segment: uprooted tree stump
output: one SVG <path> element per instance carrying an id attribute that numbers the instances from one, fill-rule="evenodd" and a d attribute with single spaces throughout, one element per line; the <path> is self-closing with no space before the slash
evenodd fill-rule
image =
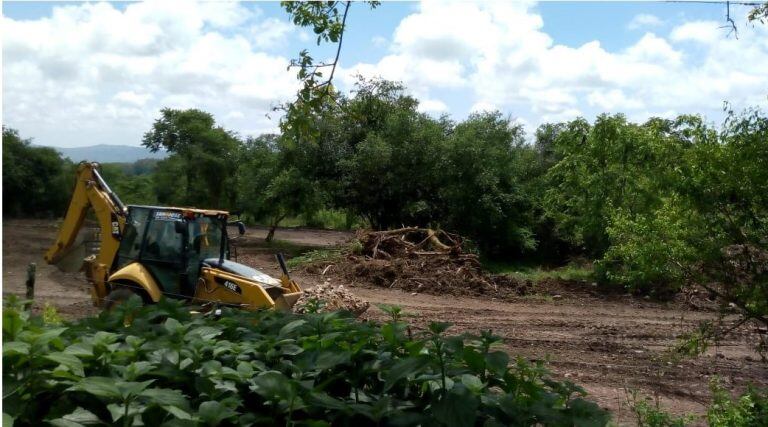
<path id="1" fill-rule="evenodd" d="M 411 292 L 421 292 L 440 295 L 466 295 L 504 298 L 527 293 L 532 285 L 527 282 L 521 283 L 505 276 L 495 276 L 484 271 L 477 255 L 472 253 L 465 253 L 464 244 L 466 240 L 459 235 L 441 230 L 413 227 L 406 227 L 395 230 L 375 231 L 359 231 L 356 236 L 362 248 L 358 255 L 350 255 L 339 261 L 335 261 L 332 271 L 353 283 L 369 284 L 374 286 L 400 289 Z M 316 265 L 311 269 L 325 272 L 329 271 L 327 266 Z"/>
<path id="2" fill-rule="evenodd" d="M 464 240 L 458 235 L 441 230 L 436 230 L 425 228 L 408 227 L 394 230 L 378 231 L 359 231 L 357 237 L 363 246 L 363 254 L 373 259 L 389 259 L 411 255 L 422 256 L 451 254 L 458 255 L 462 253 L 462 245 Z"/>

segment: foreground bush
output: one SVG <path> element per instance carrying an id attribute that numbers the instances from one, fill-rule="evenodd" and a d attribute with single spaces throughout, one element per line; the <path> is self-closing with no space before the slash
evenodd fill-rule
<path id="1" fill-rule="evenodd" d="M 711 385 L 711 389 L 713 397 L 713 401 L 708 410 L 707 415 L 707 419 L 710 426 L 715 427 L 736 427 L 759 426 L 768 426 L 768 389 L 759 389 L 751 387 L 743 394 L 734 399 L 729 392 L 718 383 L 718 381 L 713 381 Z"/>
<path id="2" fill-rule="evenodd" d="M 7 302 L 3 312 L 3 396 L 4 426 L 11 417 L 16 425 L 41 425 L 46 422 L 59 426 L 108 424 L 123 425 L 454 425 L 605 425 L 608 415 L 593 403 L 582 399 L 583 390 L 571 383 L 551 381 L 540 364 L 533 366 L 519 359 L 511 368 L 509 355 L 492 347 L 500 339 L 486 332 L 479 337 L 452 337 L 444 335 L 447 324 L 432 324 L 427 332 L 412 334 L 408 325 L 398 320 L 397 310 L 392 310 L 393 320 L 383 324 L 362 322 L 342 313 L 298 315 L 274 312 L 250 313 L 225 309 L 221 319 L 189 314 L 183 306 L 171 301 L 140 309 L 136 300 L 127 302 L 113 312 L 61 326 L 45 324 L 43 320 Z"/>

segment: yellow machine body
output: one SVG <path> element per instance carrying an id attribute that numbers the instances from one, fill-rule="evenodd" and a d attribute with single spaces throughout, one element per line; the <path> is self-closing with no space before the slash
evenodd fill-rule
<path id="1" fill-rule="evenodd" d="M 153 272 L 153 267 L 141 259 L 123 261 L 118 258 L 130 211 L 111 190 L 98 173 L 98 164 L 83 162 L 78 166 L 75 186 L 69 206 L 54 243 L 43 257 L 49 264 L 70 263 L 74 258 L 76 269 L 83 270 L 92 287 L 92 296 L 95 306 L 104 305 L 111 291 L 123 287 L 144 295 L 148 302 L 156 302 L 165 297 L 183 298 L 199 303 L 225 304 L 251 310 L 270 308 L 286 309 L 292 307 L 302 293 L 301 288 L 284 274 L 280 279 L 273 278 L 255 270 L 251 278 L 201 262 L 195 277 L 186 279 L 194 283 L 194 288 L 186 294 L 165 291 L 159 278 Z M 226 223 L 227 211 L 172 207 L 150 207 L 156 221 L 160 215 L 164 221 L 185 221 L 178 218 L 193 218 L 210 217 Z M 78 236 L 84 225 L 89 208 L 93 210 L 98 223 L 99 249 L 97 253 L 78 260 L 78 256 L 81 252 L 77 250 Z M 139 239 L 142 248 L 153 235 L 145 231 Z M 238 264 L 224 259 L 223 248 L 219 261 L 224 267 Z"/>

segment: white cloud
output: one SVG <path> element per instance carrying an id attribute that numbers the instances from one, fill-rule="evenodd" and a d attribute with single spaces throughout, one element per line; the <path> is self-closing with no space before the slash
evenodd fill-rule
<path id="1" fill-rule="evenodd" d="M 255 45 L 260 48 L 273 49 L 285 45 L 287 36 L 294 31 L 295 27 L 289 22 L 279 20 L 275 18 L 268 18 L 251 27 L 250 32 Z"/>
<path id="2" fill-rule="evenodd" d="M 145 93 L 140 94 L 132 91 L 122 91 L 114 95 L 113 100 L 121 103 L 128 104 L 136 106 L 142 106 L 146 104 L 148 100 L 152 99 L 153 97 L 151 94 Z"/>
<path id="3" fill-rule="evenodd" d="M 716 120 L 721 113 L 722 101 L 727 100 L 738 106 L 765 105 L 768 76 L 768 26 L 745 27 L 740 31 L 738 40 L 728 37 L 709 22 L 687 22 L 672 29 L 670 35 L 647 32 L 623 49 L 610 52 L 595 40 L 576 46 L 557 44 L 544 30 L 543 21 L 533 5 L 524 3 L 486 2 L 425 2 L 421 3 L 417 11 L 403 19 L 394 32 L 390 53 L 375 63 L 354 64 L 343 71 L 401 80 L 415 93 L 429 99 L 437 97 L 447 89 L 465 91 L 468 95 L 466 113 L 496 107 L 532 123 L 571 119 L 581 114 L 592 117 L 602 112 L 620 112 L 643 120 L 653 114 L 702 113 Z M 633 20 L 647 28 L 664 23 L 646 14 Z M 703 43 L 692 47 L 689 40 Z"/>
<path id="4" fill-rule="evenodd" d="M 15 20 L 3 16 L 3 73 L 5 124 L 19 128 L 23 135 L 34 136 L 37 143 L 67 146 L 103 143 L 139 144 L 141 133 L 146 132 L 162 107 L 200 108 L 226 120 L 235 129 L 254 129 L 275 130 L 277 120 L 265 118 L 272 106 L 293 96 L 297 85 L 294 73 L 286 71 L 289 58 L 265 50 L 296 34 L 291 24 L 265 17 L 256 9 L 231 2 L 162 2 L 129 3 L 122 11 L 107 3 L 90 3 L 54 6 L 51 16 L 33 20 Z"/>
<path id="5" fill-rule="evenodd" d="M 371 40 L 372 45 L 378 48 L 383 48 L 387 46 L 389 42 L 386 37 L 378 36 L 374 36 Z"/>
<path id="6" fill-rule="evenodd" d="M 715 43 L 724 37 L 720 28 L 723 24 L 712 21 L 696 21 L 682 24 L 674 29 L 671 33 L 671 39 L 678 42 L 685 41 L 693 41 L 703 43 Z"/>
<path id="7" fill-rule="evenodd" d="M 485 101 L 479 101 L 472 105 L 469 110 L 471 112 L 478 112 L 476 113 L 496 111 L 499 108 L 495 105 Z"/>
<path id="8" fill-rule="evenodd" d="M 664 24 L 664 21 L 654 15 L 650 14 L 646 14 L 642 13 L 634 16 L 627 26 L 628 29 L 633 30 L 644 28 L 658 27 Z"/>
<path id="9" fill-rule="evenodd" d="M 421 99 L 419 105 L 419 111 L 427 113 L 443 113 L 448 111 L 448 106 L 440 100 L 430 99 Z"/>
<path id="10" fill-rule="evenodd" d="M 270 108 L 292 97 L 298 85 L 293 71 L 285 71 L 290 58 L 295 55 L 285 40 L 314 45 L 314 36 L 286 20 L 267 17 L 254 6 L 231 2 L 162 2 L 130 3 L 119 9 L 108 2 L 54 5 L 52 16 L 31 20 L 15 20 L 3 16 L 3 72 L 5 124 L 19 128 L 23 135 L 35 136 L 40 144 L 83 145 L 100 142 L 137 144 L 162 107 L 201 108 L 211 112 L 228 127 L 243 134 L 276 130 L 278 116 Z M 425 2 L 402 7 L 414 10 L 390 33 L 372 38 L 371 42 L 383 55 L 367 63 L 341 64 L 336 74 L 340 88 L 351 86 L 354 73 L 403 81 L 411 94 L 420 99 L 422 112 L 439 113 L 450 111 L 443 99 L 463 102 L 462 110 L 450 112 L 459 119 L 468 112 L 499 109 L 532 125 L 551 120 L 569 120 L 580 114 L 590 117 L 602 112 L 623 112 L 636 121 L 652 115 L 672 116 L 679 113 L 704 113 L 716 120 L 725 99 L 738 108 L 753 105 L 767 107 L 768 75 L 768 25 L 742 26 L 738 38 L 728 37 L 718 21 L 689 21 L 663 32 L 651 17 L 638 15 L 633 20 L 642 31 L 623 49 L 608 49 L 596 39 L 577 46 L 560 44 L 546 33 L 543 20 L 532 3 L 508 2 Z"/>

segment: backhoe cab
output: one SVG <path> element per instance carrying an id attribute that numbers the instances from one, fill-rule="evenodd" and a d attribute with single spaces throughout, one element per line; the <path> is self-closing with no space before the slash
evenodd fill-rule
<path id="1" fill-rule="evenodd" d="M 50 248 L 45 257 L 47 262 L 55 264 L 74 257 L 78 231 L 82 228 L 87 208 L 92 207 L 100 225 L 100 251 L 80 262 L 92 287 L 92 296 L 95 304 L 109 307 L 124 300 L 134 294 L 139 295 L 146 303 L 157 302 L 162 296 L 187 300 L 197 304 L 222 304 L 249 309 L 272 308 L 289 309 L 303 292 L 289 276 L 282 257 L 277 257 L 284 272 L 279 280 L 257 270 L 230 260 L 229 239 L 227 232 L 228 212 L 224 211 L 187 208 L 144 206 L 124 206 L 100 176 L 95 163 L 80 163 L 72 200 L 55 244 Z M 237 223 L 241 235 L 245 232 L 242 223 Z"/>

